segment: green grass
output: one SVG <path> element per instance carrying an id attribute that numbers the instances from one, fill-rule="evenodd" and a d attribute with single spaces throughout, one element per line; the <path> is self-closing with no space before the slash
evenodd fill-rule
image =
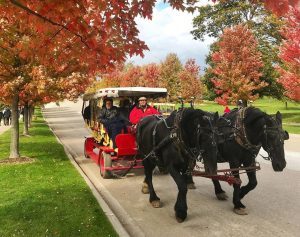
<path id="1" fill-rule="evenodd" d="M 71 164 L 66 155 L 62 146 L 58 143 L 46 124 L 43 120 L 39 111 L 37 120 L 33 121 L 33 125 L 30 131 L 31 137 L 21 137 L 20 146 L 21 155 L 35 158 L 36 162 L 29 164 L 7 165 L 0 165 L 0 236 L 26 236 L 30 237 L 39 236 L 61 236 L 65 237 L 80 236 L 117 236 L 117 235 L 86 184 L 82 178 Z M 9 153 L 9 146 L 10 132 L 8 131 L 0 136 L 0 159 L 4 159 L 8 157 Z"/>
<path id="2" fill-rule="evenodd" d="M 284 101 L 280 101 L 272 98 L 264 98 L 258 100 L 253 103 L 253 107 L 254 106 L 269 114 L 276 114 L 277 110 L 281 112 L 283 120 L 283 126 L 289 133 L 293 133 L 300 134 L 300 104 L 295 102 L 287 102 L 287 109 Z M 196 104 L 195 107 L 201 109 L 208 111 L 214 112 L 218 111 L 222 115 L 225 107 L 211 101 L 206 101 L 201 104 Z M 232 110 L 236 106 L 229 106 Z M 185 107 L 189 107 L 189 104 L 185 104 Z M 177 108 L 181 105 L 177 104 L 176 106 Z"/>

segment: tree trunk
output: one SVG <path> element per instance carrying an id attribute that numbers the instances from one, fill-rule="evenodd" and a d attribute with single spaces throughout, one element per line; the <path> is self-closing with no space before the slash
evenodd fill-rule
<path id="1" fill-rule="evenodd" d="M 12 122 L 11 135 L 10 154 L 9 158 L 18 158 L 20 157 L 19 150 L 19 126 L 18 111 L 18 107 L 19 97 L 18 92 L 15 92 L 14 96 L 13 94 L 12 109 Z"/>
<path id="2" fill-rule="evenodd" d="M 28 102 L 26 102 L 24 106 L 24 112 L 23 116 L 24 120 L 24 129 L 23 134 L 25 135 L 29 135 L 28 125 L 29 121 L 28 122 L 29 115 L 28 117 L 29 113 L 28 114 L 29 109 Z"/>
<path id="3" fill-rule="evenodd" d="M 286 100 L 285 102 L 285 108 L 287 111 L 288 108 L 288 104 Z"/>
<path id="4" fill-rule="evenodd" d="M 32 118 L 34 110 L 33 108 L 35 108 L 31 105 L 29 105 L 28 108 L 28 126 L 31 127 L 32 122 Z"/>

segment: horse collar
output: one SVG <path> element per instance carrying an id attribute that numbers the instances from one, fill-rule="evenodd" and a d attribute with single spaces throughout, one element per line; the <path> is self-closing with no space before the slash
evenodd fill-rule
<path id="1" fill-rule="evenodd" d="M 234 134 L 236 142 L 240 145 L 246 149 L 251 151 L 256 152 L 260 149 L 261 145 L 262 144 L 255 145 L 251 143 L 247 137 L 244 121 L 245 115 L 248 108 L 247 106 L 246 108 L 242 108 L 238 110 L 237 117 L 235 123 L 235 129 L 236 127 Z"/>

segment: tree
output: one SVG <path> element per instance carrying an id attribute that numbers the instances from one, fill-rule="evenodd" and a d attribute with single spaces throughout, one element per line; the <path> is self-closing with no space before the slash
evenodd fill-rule
<path id="1" fill-rule="evenodd" d="M 19 89 L 31 78 L 27 75 L 31 71 L 25 68 L 37 58 L 38 64 L 52 69 L 53 78 L 61 77 L 66 78 L 75 72 L 92 75 L 97 72 L 103 72 L 113 67 L 116 63 L 123 62 L 128 55 L 143 55 L 143 50 L 147 49 L 145 43 L 139 39 L 135 19 L 139 16 L 151 19 L 152 11 L 156 0 L 143 1 L 135 0 L 130 1 L 118 0 L 110 1 L 100 0 L 72 0 L 68 1 L 54 0 L 39 1 L 35 0 L 1 0 L 0 5 L 0 11 L 1 31 L 8 36 L 0 39 L 1 51 L 5 54 L 10 53 L 8 59 L 1 57 L 1 80 L 8 84 L 11 96 L 7 101 L 11 101 L 13 114 L 12 119 L 13 128 L 12 135 L 11 157 L 18 157 L 18 128 L 17 109 L 19 101 Z M 194 6 L 197 1 L 169 0 L 170 5 L 176 9 L 192 11 Z M 270 4 L 270 8 L 275 9 L 279 6 Z M 273 0 L 265 0 L 267 4 Z M 25 59 L 31 59 L 27 63 Z"/>
<path id="2" fill-rule="evenodd" d="M 1 100 L 8 104 L 12 104 L 12 134 L 10 154 L 10 158 L 16 158 L 20 157 L 19 150 L 19 134 L 18 111 L 18 106 L 20 102 L 20 96 L 24 105 L 28 105 L 29 101 L 36 98 L 36 96 L 41 96 L 31 87 L 35 84 L 40 88 L 42 85 L 50 87 L 45 92 L 43 96 L 48 95 L 48 99 L 52 92 L 48 77 L 52 78 L 55 82 L 57 88 L 60 88 L 61 95 L 68 95 L 66 87 L 72 88 L 72 94 L 81 87 L 84 88 L 88 85 L 85 83 L 71 85 L 63 82 L 66 80 L 70 81 L 70 75 L 75 72 L 72 70 L 79 69 L 84 70 L 88 66 L 79 67 L 80 63 L 76 62 L 72 56 L 60 63 L 61 68 L 55 68 L 55 63 L 51 64 L 47 63 L 47 77 L 41 75 L 35 81 L 32 75 L 35 69 L 44 60 L 35 53 L 39 50 L 29 50 L 31 41 L 34 41 L 38 37 L 35 31 L 23 25 L 23 19 L 16 19 L 15 16 L 6 16 L 6 13 L 0 11 L 1 30 L 0 35 L 0 82 L 2 86 L 0 88 Z M 26 126 L 25 133 L 28 132 Z M 68 65 L 66 69 L 65 63 Z M 58 48 L 56 52 L 60 51 Z"/>
<path id="3" fill-rule="evenodd" d="M 184 66 L 184 69 L 179 73 L 179 77 L 181 86 L 181 96 L 185 99 L 191 99 L 189 98 L 194 97 L 197 99 L 201 99 L 202 97 L 202 92 L 203 88 L 201 83 L 200 80 L 200 67 L 196 64 L 195 59 L 188 59 Z"/>
<path id="4" fill-rule="evenodd" d="M 180 94 L 180 89 L 181 87 L 179 78 L 179 74 L 182 70 L 183 68 L 181 63 L 177 55 L 173 53 L 171 53 L 167 55 L 165 60 L 161 63 L 161 72 L 159 84 L 163 87 L 167 88 L 170 96 L 170 100 L 176 100 L 177 98 Z"/>
<path id="5" fill-rule="evenodd" d="M 287 16 L 287 25 L 282 29 L 282 34 L 285 39 L 280 49 L 280 53 L 279 57 L 281 58 L 284 63 L 282 67 L 278 67 L 278 71 L 280 72 L 281 76 L 278 81 L 282 84 L 286 91 L 286 96 L 295 101 L 300 101 L 300 60 L 299 62 L 300 56 L 300 11 L 294 8 L 292 8 L 290 12 Z"/>
<path id="6" fill-rule="evenodd" d="M 130 86 L 128 87 L 137 86 L 144 86 L 142 81 L 143 75 L 142 68 L 139 66 L 135 66 L 132 64 L 128 65 L 127 66 L 123 72 L 122 79 L 120 83 L 120 86 L 126 86 L 124 87 Z"/>
<path id="7" fill-rule="evenodd" d="M 268 86 L 261 89 L 260 94 L 272 96 L 278 98 L 282 97 L 283 93 L 282 86 L 277 82 L 278 74 L 274 69 L 274 65 L 281 61 L 278 57 L 278 48 L 282 38 L 279 31 L 281 26 L 282 26 L 284 21 L 269 12 L 265 9 L 262 3 L 253 4 L 253 1 L 247 0 L 238 1 L 234 0 L 229 0 L 221 2 L 217 4 L 199 7 L 199 15 L 193 19 L 194 29 L 192 33 L 196 39 L 203 40 L 205 36 L 216 37 L 218 42 L 218 37 L 222 34 L 225 28 L 232 27 L 239 24 L 244 24 L 248 26 L 248 28 L 252 30 L 259 43 L 258 48 L 262 54 L 262 59 L 264 63 L 264 66 L 262 70 L 262 80 L 268 83 Z M 209 74 L 204 77 L 209 79 L 205 81 L 207 86 L 210 87 L 209 80 L 214 75 Z M 207 55 L 207 61 L 209 65 L 211 64 L 210 55 Z M 214 52 L 214 45 L 211 48 L 210 54 Z"/>
<path id="8" fill-rule="evenodd" d="M 142 67 L 143 75 L 143 81 L 145 86 L 152 87 L 160 87 L 159 80 L 161 73 L 161 71 L 160 66 L 154 63 L 151 63 L 146 65 Z"/>
<path id="9" fill-rule="evenodd" d="M 290 6 L 296 9 L 299 9 L 299 0 L 275 0 L 277 1 L 271 0 L 267 0 L 263 1 L 265 3 L 265 7 L 270 10 L 275 14 L 278 16 L 281 16 L 285 14 L 289 11 L 289 6 Z M 254 2 L 255 4 L 255 1 Z"/>
<path id="10" fill-rule="evenodd" d="M 261 73 L 260 70 L 263 65 L 261 58 L 261 54 L 257 49 L 257 42 L 250 30 L 245 26 L 239 25 L 232 28 L 226 29 L 220 39 L 218 44 L 219 50 L 212 54 L 212 59 L 216 67 L 209 69 L 216 75 L 212 80 L 215 87 L 216 94 L 218 95 L 216 101 L 221 104 L 226 105 L 224 104 L 235 103 L 238 99 L 242 99 L 245 103 L 248 100 L 253 100 L 258 97 L 257 90 L 267 85 L 260 80 Z"/>

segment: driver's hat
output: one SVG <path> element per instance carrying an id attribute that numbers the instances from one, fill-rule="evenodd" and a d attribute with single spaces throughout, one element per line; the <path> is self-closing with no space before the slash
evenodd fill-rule
<path id="1" fill-rule="evenodd" d="M 139 101 L 143 100 L 147 100 L 147 98 L 143 96 L 144 97 L 141 97 L 137 100 Z"/>

